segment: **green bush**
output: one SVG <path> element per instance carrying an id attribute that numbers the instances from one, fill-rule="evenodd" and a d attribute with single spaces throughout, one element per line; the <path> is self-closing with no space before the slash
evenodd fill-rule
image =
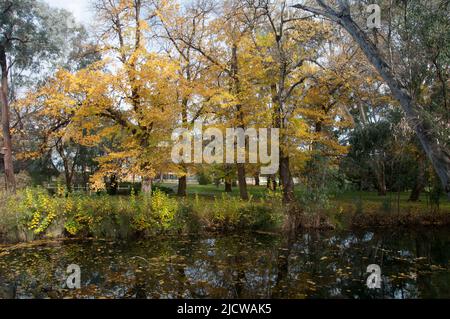
<path id="1" fill-rule="evenodd" d="M 69 195 L 63 187 L 59 187 L 53 195 L 43 188 L 30 188 L 20 191 L 14 196 L 3 195 L 0 199 L 0 239 L 11 241 L 32 240 L 42 238 L 51 238 L 63 236 L 83 238 L 87 237 L 123 239 L 139 236 L 149 236 L 161 233 L 170 232 L 196 233 L 203 230 L 229 230 L 246 229 L 250 230 L 274 228 L 281 224 L 282 216 L 281 202 L 277 194 L 268 195 L 265 200 L 255 200 L 244 201 L 226 194 L 213 200 L 200 200 L 198 196 L 194 200 L 173 198 L 157 188 L 152 195 L 131 193 L 130 197 L 112 196 L 105 194 L 88 195 L 79 193 Z"/>
<path id="2" fill-rule="evenodd" d="M 156 191 L 162 192 L 168 195 L 171 195 L 175 194 L 174 190 L 172 188 L 160 185 L 155 185 L 152 187 L 152 191 L 153 193 L 158 192 Z"/>
<path id="3" fill-rule="evenodd" d="M 203 185 L 204 186 L 212 184 L 212 178 L 205 172 L 200 172 L 197 174 L 197 178 L 199 185 Z"/>

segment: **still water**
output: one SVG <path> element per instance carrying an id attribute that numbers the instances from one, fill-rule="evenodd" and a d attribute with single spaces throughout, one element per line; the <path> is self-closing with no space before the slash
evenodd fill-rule
<path id="1" fill-rule="evenodd" d="M 151 240 L 127 242 L 99 241 L 64 241 L 29 247 L 12 246 L 0 248 L 0 298 L 399 298 L 450 298 L 450 229 L 419 230 L 391 229 L 354 232 L 309 232 L 298 235 L 295 239 L 288 241 L 277 235 L 259 234 L 243 234 L 231 236 L 191 237 L 164 237 Z M 367 288 L 367 267 L 371 264 L 380 265 L 382 272 L 382 289 L 372 290 Z M 70 290 L 66 288 L 67 267 L 72 264 L 79 265 L 81 270 L 81 290 Z"/>

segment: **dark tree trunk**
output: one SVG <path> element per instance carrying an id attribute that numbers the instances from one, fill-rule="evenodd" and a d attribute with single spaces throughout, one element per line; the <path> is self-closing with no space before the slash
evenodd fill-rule
<path id="1" fill-rule="evenodd" d="M 249 198 L 247 188 L 246 178 L 246 174 L 245 165 L 243 164 L 237 164 L 238 178 L 239 188 L 240 192 L 240 196 L 242 200 L 248 200 Z"/>
<path id="2" fill-rule="evenodd" d="M 411 194 L 409 200 L 411 202 L 418 202 L 420 198 L 420 196 L 424 189 L 426 184 L 425 169 L 426 171 L 425 159 L 421 157 L 420 159 L 419 157 L 418 169 L 417 174 Z"/>
<path id="3" fill-rule="evenodd" d="M 115 175 L 111 175 L 107 181 L 106 185 L 108 194 L 111 195 L 117 195 L 118 191 L 118 185 L 117 176 Z"/>
<path id="4" fill-rule="evenodd" d="M 68 192 L 71 193 L 73 192 L 72 183 L 72 177 L 70 173 L 66 172 L 65 173 L 66 187 Z"/>
<path id="5" fill-rule="evenodd" d="M 238 97 L 241 91 L 241 87 L 239 78 L 238 48 L 236 43 L 234 43 L 232 49 L 231 71 L 233 80 L 231 88 L 231 93 Z M 241 163 L 238 163 L 237 166 L 238 182 L 239 186 L 240 196 L 242 200 L 248 200 L 249 198 L 247 189 L 246 174 L 245 164 Z M 239 102 L 236 106 L 237 115 L 237 119 L 239 123 L 239 128 L 245 129 L 244 120 L 244 115 L 242 106 Z M 245 148 L 247 144 L 247 140 L 245 144 Z"/>
<path id="6" fill-rule="evenodd" d="M 254 176 L 255 182 L 255 186 L 260 186 L 260 179 L 259 174 L 257 174 Z"/>
<path id="7" fill-rule="evenodd" d="M 186 197 L 187 195 L 187 177 L 186 175 L 184 176 L 179 178 L 178 183 L 178 196 L 182 197 Z"/>
<path id="8" fill-rule="evenodd" d="M 290 171 L 289 163 L 290 161 L 288 156 L 284 156 L 282 155 L 280 159 L 280 181 L 283 186 L 283 201 L 286 203 L 290 203 L 294 201 L 295 200 L 294 189 L 294 185 L 293 178 Z"/>
<path id="9" fill-rule="evenodd" d="M 0 45 L 0 59 L 1 73 L 1 88 L 0 92 L 2 108 L 1 109 L 2 130 L 3 138 L 3 151 L 2 149 L 4 166 L 6 185 L 6 189 L 10 192 L 15 193 L 16 189 L 16 183 L 14 173 L 12 150 L 12 139 L 10 129 L 10 114 L 8 98 L 8 68 L 5 48 Z"/>
<path id="10" fill-rule="evenodd" d="M 230 193 L 232 192 L 232 184 L 231 180 L 227 179 L 225 181 L 225 192 Z"/>
<path id="11" fill-rule="evenodd" d="M 285 144 L 285 139 L 282 135 L 280 142 L 279 148 L 280 160 L 279 170 L 280 178 L 280 185 L 282 185 L 283 195 L 283 201 L 286 205 L 295 201 L 293 177 L 292 177 L 290 169 L 290 160 L 289 155 L 284 152 L 283 147 Z M 283 114 L 282 99 L 280 94 L 277 90 L 276 85 L 272 85 L 271 89 L 272 95 L 272 101 L 275 107 L 273 120 L 275 128 L 281 129 L 285 126 Z M 276 185 L 276 178 L 274 178 L 274 185 Z"/>
<path id="12" fill-rule="evenodd" d="M 376 180 L 376 184 L 379 196 L 385 196 L 387 195 L 387 191 L 385 173 L 385 166 L 383 162 L 381 161 L 377 161 L 379 162 L 374 163 L 373 167 Z"/>
<path id="13" fill-rule="evenodd" d="M 63 162 L 64 172 L 66 184 L 67 191 L 71 194 L 73 190 L 72 183 L 75 170 L 75 165 L 76 159 L 78 155 L 78 151 L 77 150 L 77 154 L 73 160 L 73 165 L 70 165 L 70 161 L 68 157 L 65 152 L 64 147 L 62 140 L 61 140 L 56 143 L 56 149 Z"/>
<path id="14" fill-rule="evenodd" d="M 70 166 L 66 158 L 63 158 L 64 171 L 66 184 L 67 192 L 72 193 L 73 189 L 72 187 L 72 183 L 73 175 L 70 170 Z"/>
<path id="15" fill-rule="evenodd" d="M 183 170 L 184 176 L 179 178 L 178 185 L 178 196 L 182 197 L 186 197 L 187 195 L 187 169 L 185 165 L 184 164 L 182 168 Z M 184 97 L 182 101 L 182 121 L 183 127 L 187 128 L 188 126 L 188 107 L 189 101 L 187 97 Z M 189 81 L 190 79 L 190 73 L 188 68 L 188 73 L 187 75 Z"/>

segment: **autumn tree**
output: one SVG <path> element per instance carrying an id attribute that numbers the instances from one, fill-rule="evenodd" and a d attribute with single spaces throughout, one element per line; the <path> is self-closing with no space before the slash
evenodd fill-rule
<path id="1" fill-rule="evenodd" d="M 212 121 L 220 124 L 224 130 L 226 126 L 244 129 L 250 124 L 251 105 L 244 102 L 248 97 L 243 78 L 244 68 L 248 66 L 244 64 L 247 46 L 246 42 L 251 34 L 255 18 L 255 10 L 244 2 L 236 1 L 226 1 L 219 5 L 209 1 L 197 2 L 188 10 L 187 21 L 194 21 L 191 30 L 195 30 L 198 36 L 192 38 L 192 33 L 180 32 L 174 35 L 175 40 L 182 45 L 188 47 L 199 56 L 208 67 L 209 92 L 205 92 L 207 96 L 207 102 L 210 106 L 208 111 L 212 116 Z M 246 165 L 241 162 L 236 165 L 241 199 L 245 200 L 249 198 L 246 179 Z M 227 192 L 231 186 L 231 181 L 226 178 Z M 231 165 L 225 165 L 223 170 L 227 171 L 231 169 Z M 223 176 L 232 176 L 231 171 Z M 254 91 L 250 95 L 255 96 Z"/>
<path id="2" fill-rule="evenodd" d="M 176 103 L 176 96 L 177 70 L 179 66 L 173 63 L 166 57 L 151 51 L 151 43 L 147 42 L 151 37 L 150 30 L 157 19 L 157 12 L 155 6 L 151 3 L 143 1 L 127 1 L 123 0 L 113 1 L 102 1 L 95 2 L 96 12 L 99 18 L 98 32 L 103 49 L 104 54 L 114 59 L 110 64 L 110 68 L 116 70 L 108 76 L 109 91 L 104 93 L 110 98 L 110 104 L 93 111 L 99 116 L 113 121 L 121 133 L 123 146 L 122 151 L 110 154 L 113 161 L 119 157 L 127 158 L 133 167 L 128 167 L 129 171 L 143 177 L 143 189 L 146 193 L 151 191 L 151 181 L 158 169 L 158 165 L 167 165 L 167 158 L 158 157 L 162 148 L 166 147 L 163 142 L 168 140 L 170 130 L 174 127 L 173 119 L 177 109 L 172 108 Z M 124 169 L 119 166 L 118 170 Z"/>
<path id="3" fill-rule="evenodd" d="M 284 199 L 285 203 L 291 203 L 295 200 L 293 175 L 291 165 L 292 157 L 302 143 L 308 139 L 307 134 L 309 130 L 300 113 L 301 103 L 309 92 L 307 81 L 312 78 L 316 68 L 316 61 L 319 55 L 320 43 L 326 39 L 327 31 L 325 27 L 303 15 L 294 12 L 288 5 L 287 1 L 257 1 L 251 4 L 260 17 L 258 24 L 257 31 L 253 37 L 255 48 L 254 52 L 264 58 L 263 64 L 266 78 L 266 91 L 270 98 L 269 103 L 273 127 L 281 130 L 280 145 L 280 166 L 279 171 L 281 184 L 283 188 Z"/>
<path id="4" fill-rule="evenodd" d="M 173 2 L 163 2 L 153 1 L 154 4 L 157 9 L 160 28 L 155 28 L 155 36 L 164 41 L 162 47 L 164 51 L 173 62 L 179 65 L 178 73 L 177 94 L 178 108 L 180 111 L 179 126 L 187 129 L 191 129 L 196 121 L 207 111 L 207 102 L 211 95 L 211 81 L 208 77 L 208 65 L 204 62 L 203 55 L 193 48 L 193 44 L 198 42 L 203 35 L 202 30 L 199 26 L 203 23 L 213 7 L 207 7 L 202 10 L 191 6 L 183 6 L 179 3 Z M 193 166 L 188 163 L 183 163 L 179 165 L 178 196 L 187 196 L 187 178 L 189 171 Z"/>

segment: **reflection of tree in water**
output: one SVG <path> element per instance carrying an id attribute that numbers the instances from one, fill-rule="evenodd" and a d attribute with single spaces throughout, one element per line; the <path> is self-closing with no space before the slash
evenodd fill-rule
<path id="1" fill-rule="evenodd" d="M 149 298 L 355 298 L 417 298 L 450 297 L 450 272 L 448 268 L 450 257 L 450 233 L 445 230 L 432 232 L 397 230 L 380 230 L 372 232 L 337 232 L 321 233 L 311 232 L 292 237 L 261 235 L 218 236 L 210 239 L 184 238 L 168 238 L 157 240 L 128 243 L 100 242 L 73 242 L 12 250 L 0 258 L 0 294 L 19 297 L 60 298 L 66 297 Z M 80 264 L 82 272 L 82 290 L 70 291 L 64 288 L 67 266 L 73 263 Z M 369 290 L 366 286 L 368 264 L 381 265 L 383 276 L 383 290 Z"/>

